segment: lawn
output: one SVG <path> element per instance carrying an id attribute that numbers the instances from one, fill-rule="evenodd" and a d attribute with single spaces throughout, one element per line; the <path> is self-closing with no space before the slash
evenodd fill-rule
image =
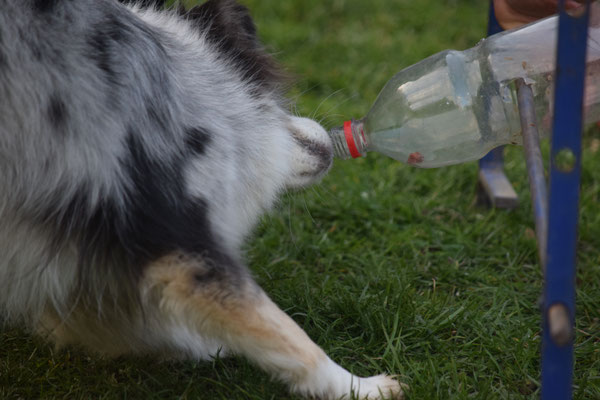
<path id="1" fill-rule="evenodd" d="M 537 303 L 542 289 L 542 275 L 537 260 L 529 192 L 521 147 L 507 148 L 507 173 L 520 197 L 520 207 L 511 211 L 489 209 L 476 205 L 476 162 L 434 170 L 416 169 L 373 153 L 360 160 L 338 161 L 322 183 L 304 192 L 284 194 L 278 208 L 263 220 L 247 246 L 247 260 L 260 284 L 334 360 L 358 375 L 393 373 L 410 386 L 408 399 L 526 399 L 540 397 L 540 315 Z M 247 0 L 264 43 L 295 79 L 289 93 L 296 113 L 313 117 L 329 127 L 366 113 L 383 84 L 398 70 L 445 48 L 466 49 L 485 36 L 488 2 L 472 0 L 330 0 Z M 99 359 L 72 348 L 60 352 L 17 329 L 5 329 L 0 335 L 0 398 L 199 399 L 297 399 L 279 384 L 241 358 L 217 359 L 211 362 L 162 363 L 150 358 Z M 591 129 L 585 133 L 579 230 L 574 398 L 600 399 L 600 173 L 600 129 Z"/>

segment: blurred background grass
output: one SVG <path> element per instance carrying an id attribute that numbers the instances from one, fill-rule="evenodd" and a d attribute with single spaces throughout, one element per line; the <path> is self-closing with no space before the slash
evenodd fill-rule
<path id="1" fill-rule="evenodd" d="M 247 248 L 247 258 L 260 284 L 335 361 L 357 374 L 394 373 L 411 386 L 408 399 L 479 399 L 534 398 L 539 396 L 540 317 L 537 304 L 543 283 L 537 260 L 529 193 L 521 147 L 507 148 L 507 173 L 520 196 L 521 205 L 514 211 L 489 210 L 475 205 L 476 162 L 433 170 L 418 170 L 373 153 L 360 160 L 338 161 L 321 184 L 304 192 L 284 195 L 277 210 L 264 218 Z M 247 0 L 264 44 L 296 79 L 289 93 L 297 113 L 315 118 L 328 127 L 365 115 L 384 83 L 398 70 L 445 48 L 471 48 L 485 35 L 488 2 L 473 0 L 327 0 Z M 152 358 L 99 359 L 74 349 L 59 352 L 15 328 L 0 334 L 0 398 L 296 399 L 286 389 L 239 357 L 203 362 L 160 363 Z M 598 200 L 600 184 L 600 132 L 593 128 L 585 133 L 578 263 L 575 399 L 599 399 L 600 393 L 600 207 Z"/>

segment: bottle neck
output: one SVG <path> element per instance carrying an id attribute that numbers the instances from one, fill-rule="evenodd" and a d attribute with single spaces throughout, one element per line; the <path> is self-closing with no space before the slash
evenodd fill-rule
<path id="1" fill-rule="evenodd" d="M 363 120 L 353 120 L 349 121 L 345 121 L 343 126 L 331 129 L 329 133 L 333 143 L 334 153 L 335 157 L 342 159 L 354 158 L 358 158 L 366 155 L 367 142 L 364 133 L 364 127 Z"/>

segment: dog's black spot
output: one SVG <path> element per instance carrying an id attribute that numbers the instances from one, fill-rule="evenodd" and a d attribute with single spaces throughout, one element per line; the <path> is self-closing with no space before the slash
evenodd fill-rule
<path id="1" fill-rule="evenodd" d="M 113 16 L 107 19 L 104 23 L 103 28 L 103 32 L 113 41 L 118 43 L 126 41 L 128 37 L 132 31 L 132 26 L 129 26 L 123 21 L 118 18 Z"/>
<path id="2" fill-rule="evenodd" d="M 200 253 L 204 251 L 211 251 L 217 246 L 209 232 L 206 203 L 201 199 L 192 200 L 185 193 L 182 169 L 184 159 L 180 156 L 173 156 L 169 159 L 152 157 L 146 151 L 138 133 L 131 128 L 127 135 L 127 148 L 130 155 L 122 162 L 133 183 L 129 196 L 131 203 L 129 217 L 135 227 L 129 234 L 133 238 L 140 257 L 146 254 L 151 259 L 164 253 L 178 248 L 190 253 Z"/>
<path id="3" fill-rule="evenodd" d="M 68 117 L 66 104 L 59 95 L 53 94 L 49 99 L 47 112 L 48 118 L 52 127 L 56 129 L 64 129 L 66 121 Z"/>
<path id="4" fill-rule="evenodd" d="M 170 100 L 171 91 L 170 84 L 171 80 L 168 72 L 169 58 L 162 42 L 161 33 L 149 26 L 128 10 L 119 7 L 115 9 L 108 9 L 100 21 L 90 28 L 85 54 L 102 72 L 109 85 L 108 99 L 111 106 L 118 106 L 118 92 L 124 90 L 137 90 L 143 88 L 149 88 L 150 92 L 142 94 L 145 98 L 147 103 L 152 103 L 149 99 L 161 99 L 153 103 L 161 103 Z M 161 111 L 148 109 L 148 115 L 156 122 L 160 122 L 161 127 L 166 126 L 164 119 L 160 117 Z M 141 83 L 134 88 L 126 88 L 125 82 L 132 82 L 125 80 L 125 76 L 129 77 L 133 76 Z M 149 84 L 141 84 L 145 79 Z"/>
<path id="5" fill-rule="evenodd" d="M 103 71 L 108 81 L 112 83 L 118 83 L 116 71 L 113 66 L 112 56 L 110 52 L 110 44 L 109 42 L 110 38 L 104 32 L 100 31 L 89 37 L 87 43 L 91 50 L 89 53 L 89 57 L 94 60 L 98 68 Z"/>
<path id="6" fill-rule="evenodd" d="M 186 147 L 193 153 L 197 155 L 201 155 L 205 152 L 207 145 L 210 140 L 210 136 L 207 130 L 199 127 L 194 128 L 190 128 L 186 129 L 185 134 Z"/>
<path id="7" fill-rule="evenodd" d="M 8 65 L 8 61 L 5 54 L 4 54 L 2 50 L 3 44 L 3 38 L 1 30 L 0 33 L 0 68 L 4 68 Z"/>
<path id="8" fill-rule="evenodd" d="M 119 84 L 119 77 L 117 71 L 117 64 L 123 61 L 116 58 L 115 54 L 122 54 L 124 49 L 121 48 L 129 43 L 128 38 L 133 28 L 120 20 L 119 16 L 107 13 L 104 19 L 98 24 L 90 29 L 91 34 L 87 39 L 87 43 L 89 50 L 87 53 L 88 57 L 94 61 L 99 69 L 103 71 L 107 79 L 110 83 Z"/>
<path id="9" fill-rule="evenodd" d="M 135 4 L 144 8 L 160 8 L 165 6 L 165 0 L 118 0 L 122 3 L 127 4 Z"/>
<path id="10" fill-rule="evenodd" d="M 64 0 L 34 0 L 33 3 L 33 9 L 39 12 L 50 12 L 54 10 L 58 3 L 59 3 Z"/>
<path id="11" fill-rule="evenodd" d="M 268 91 L 276 90 L 283 79 L 283 74 L 273 59 L 267 53 L 257 38 L 255 25 L 246 7 L 237 3 L 233 0 L 210 0 L 199 6 L 194 7 L 185 13 L 185 17 L 195 22 L 199 29 L 206 32 L 208 40 L 212 42 L 223 54 L 225 60 L 232 60 L 242 73 L 246 80 L 257 84 L 261 88 Z"/>

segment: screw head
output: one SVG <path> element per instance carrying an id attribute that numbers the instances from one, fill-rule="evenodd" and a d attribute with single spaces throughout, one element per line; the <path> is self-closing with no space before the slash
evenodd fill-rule
<path id="1" fill-rule="evenodd" d="M 575 167 L 577 159 L 575 155 L 571 149 L 567 148 L 563 148 L 556 153 L 553 160 L 556 168 L 561 172 L 565 173 L 569 173 L 573 171 Z"/>

